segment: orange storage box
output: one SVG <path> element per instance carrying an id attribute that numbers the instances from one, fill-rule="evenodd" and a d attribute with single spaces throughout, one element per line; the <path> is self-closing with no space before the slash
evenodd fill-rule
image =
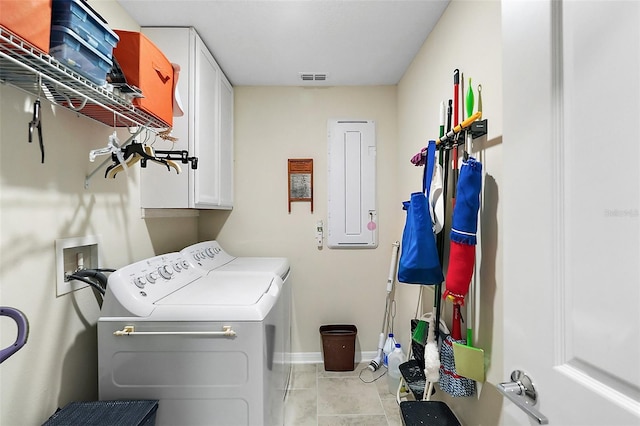
<path id="1" fill-rule="evenodd" d="M 167 124 L 168 127 L 172 126 L 173 114 L 173 69 L 171 64 L 161 51 L 144 35 L 138 32 L 115 30 L 120 40 L 112 52 L 123 72 L 128 84 L 140 88 L 144 98 L 137 98 L 133 100 L 134 105 Z"/>
<path id="2" fill-rule="evenodd" d="M 51 25 L 51 0 L 0 0 L 0 25 L 16 35 L 20 37 L 44 53 L 49 53 Z"/>

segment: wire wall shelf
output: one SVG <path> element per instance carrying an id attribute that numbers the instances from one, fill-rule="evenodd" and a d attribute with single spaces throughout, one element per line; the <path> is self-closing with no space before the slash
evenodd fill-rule
<path id="1" fill-rule="evenodd" d="M 106 86 L 99 86 L 83 77 L 6 29 L 0 26 L 0 82 L 9 84 L 36 96 L 45 98 L 51 102 L 108 125 L 118 127 L 144 127 L 154 129 L 168 129 L 167 124 L 136 107 L 125 97 L 109 91 Z"/>

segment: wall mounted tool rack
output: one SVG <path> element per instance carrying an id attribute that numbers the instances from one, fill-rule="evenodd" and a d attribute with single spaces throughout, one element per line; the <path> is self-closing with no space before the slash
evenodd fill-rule
<path id="1" fill-rule="evenodd" d="M 21 38 L 0 26 L 0 82 L 9 84 L 33 95 L 45 98 L 53 103 L 105 124 L 118 127 L 137 127 L 142 126 L 152 129 L 156 128 L 167 129 L 167 124 L 133 106 L 129 99 L 109 91 L 106 86 L 99 86 L 71 70 L 52 57 L 43 53 Z"/>
<path id="2" fill-rule="evenodd" d="M 472 140 L 473 140 L 486 135 L 488 126 L 487 119 L 482 120 L 478 120 L 471 122 L 467 128 L 462 129 L 458 132 L 455 132 L 451 137 L 446 140 L 439 139 L 438 142 L 437 149 L 444 150 L 449 150 L 455 147 L 464 146 L 464 160 L 466 161 L 472 146 L 467 146 L 468 141 L 467 137 L 470 136 Z"/>
<path id="3" fill-rule="evenodd" d="M 478 111 L 465 120 L 443 136 L 436 140 L 436 143 L 439 148 L 443 146 L 447 148 L 463 144 L 466 139 L 466 133 L 469 132 L 473 139 L 474 139 L 487 134 L 487 119 L 479 120 L 482 116 L 482 112 Z"/>
<path id="4" fill-rule="evenodd" d="M 436 140 L 437 149 L 442 150 L 450 150 L 456 147 L 464 145 L 467 143 L 467 136 L 471 137 L 472 140 L 486 135 L 488 131 L 488 123 L 487 119 L 480 120 L 481 116 L 481 112 L 477 112 L 462 123 L 457 126 L 446 134 Z M 420 157 L 425 157 L 427 148 L 425 147 L 418 153 L 412 157 L 411 162 L 415 164 L 421 164 L 419 161 Z M 465 161 L 469 153 L 465 148 Z"/>
<path id="5" fill-rule="evenodd" d="M 482 112 L 478 111 L 440 138 L 436 140 L 437 149 L 444 150 L 449 150 L 455 147 L 465 145 L 468 136 L 474 139 L 487 135 L 488 129 L 488 123 L 487 119 L 481 119 Z M 397 400 L 400 404 L 403 417 L 405 417 L 408 410 L 420 410 L 420 405 L 410 405 L 414 403 L 433 403 L 430 401 L 423 401 L 424 393 L 427 385 L 426 378 L 424 371 L 424 364 L 415 359 L 411 359 L 400 365 L 400 372 L 409 392 L 413 395 L 416 401 L 412 401 L 408 406 L 406 401 L 400 402 L 400 393 L 397 394 Z M 453 416 L 452 420 L 446 420 L 445 417 L 452 417 L 448 414 L 443 412 L 443 425 L 451 425 L 460 426 Z M 421 151 L 420 155 L 425 156 L 426 148 Z M 424 418 L 425 414 L 421 412 L 419 418 Z M 466 149 L 464 155 L 468 155 Z M 429 411 L 428 407 L 425 411 Z M 416 158 L 415 155 L 412 160 Z"/>

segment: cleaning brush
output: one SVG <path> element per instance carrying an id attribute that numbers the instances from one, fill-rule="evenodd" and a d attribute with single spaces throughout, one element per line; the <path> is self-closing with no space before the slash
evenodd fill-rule
<path id="1" fill-rule="evenodd" d="M 424 314 L 418 321 L 415 327 L 414 331 L 412 335 L 412 340 L 417 343 L 423 346 L 425 345 L 427 339 L 428 327 L 427 320 Z"/>

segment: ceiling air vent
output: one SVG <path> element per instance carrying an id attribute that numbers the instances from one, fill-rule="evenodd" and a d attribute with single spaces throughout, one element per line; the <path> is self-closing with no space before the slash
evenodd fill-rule
<path id="1" fill-rule="evenodd" d="M 326 81 L 327 79 L 327 73 L 299 73 L 301 80 L 306 82 L 317 81 Z"/>

